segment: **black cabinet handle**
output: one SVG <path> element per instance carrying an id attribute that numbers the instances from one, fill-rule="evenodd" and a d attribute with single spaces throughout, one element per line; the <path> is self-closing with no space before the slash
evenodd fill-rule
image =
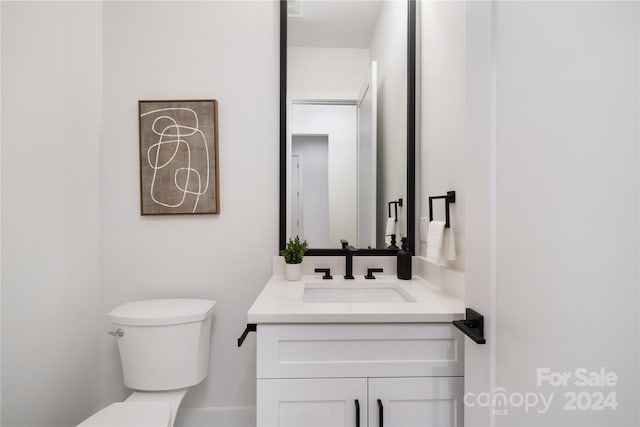
<path id="1" fill-rule="evenodd" d="M 357 399 L 355 399 L 356 415 L 356 427 L 360 427 L 360 407 L 359 400 Z"/>
<path id="2" fill-rule="evenodd" d="M 383 427 L 383 405 L 381 400 L 379 399 L 377 399 L 378 410 L 379 414 L 379 427 Z"/>

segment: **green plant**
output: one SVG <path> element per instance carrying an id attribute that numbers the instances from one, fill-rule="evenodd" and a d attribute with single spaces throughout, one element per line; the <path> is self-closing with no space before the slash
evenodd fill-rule
<path id="1" fill-rule="evenodd" d="M 285 249 L 280 251 L 280 256 L 284 256 L 286 264 L 300 264 L 308 248 L 307 240 L 301 242 L 298 236 L 296 236 L 295 240 L 289 239 Z"/>

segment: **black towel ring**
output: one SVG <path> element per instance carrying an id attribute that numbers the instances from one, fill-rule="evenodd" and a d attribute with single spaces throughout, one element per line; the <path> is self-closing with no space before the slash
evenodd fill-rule
<path id="1" fill-rule="evenodd" d="M 431 196 L 427 199 L 429 199 L 429 220 L 433 222 L 433 199 L 445 199 L 445 228 L 450 228 L 450 209 L 449 205 L 456 202 L 456 195 L 455 191 L 448 191 L 446 195 L 440 196 Z"/>
<path id="2" fill-rule="evenodd" d="M 391 210 L 391 206 L 393 203 L 395 210 L 395 222 L 398 222 L 398 206 L 402 207 L 403 205 L 403 200 L 404 199 L 400 198 L 396 201 L 394 201 L 388 202 L 388 217 L 392 219 Z"/>

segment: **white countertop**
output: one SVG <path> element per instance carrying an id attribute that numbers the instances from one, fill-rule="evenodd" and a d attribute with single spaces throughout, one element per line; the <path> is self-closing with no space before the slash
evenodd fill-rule
<path id="1" fill-rule="evenodd" d="M 395 275 L 376 275 L 377 279 L 370 282 L 395 282 L 417 301 L 413 302 L 353 303 L 340 302 L 336 303 L 316 303 L 302 302 L 306 282 L 322 282 L 321 275 L 302 276 L 299 281 L 286 281 L 283 275 L 273 275 L 248 311 L 248 323 L 418 323 L 443 323 L 464 318 L 464 301 L 449 294 L 417 276 L 410 280 L 398 280 Z M 325 282 L 337 285 L 351 282 L 334 275 L 334 279 Z M 363 282 L 360 277 L 356 282 Z"/>

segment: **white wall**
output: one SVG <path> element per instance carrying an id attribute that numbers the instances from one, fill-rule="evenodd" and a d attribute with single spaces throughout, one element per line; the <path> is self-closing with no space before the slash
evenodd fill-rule
<path id="1" fill-rule="evenodd" d="M 73 426 L 98 408 L 99 399 L 99 274 L 98 265 L 99 211 L 99 143 L 101 107 L 102 27 L 102 7 L 101 3 L 23 2 L 2 2 L 2 222 L 2 425 L 7 426 Z"/>
<path id="2" fill-rule="evenodd" d="M 422 145 L 422 185 L 426 192 L 441 190 L 451 181 L 458 193 L 455 215 L 457 239 L 465 261 L 455 267 L 466 270 L 466 304 L 485 315 L 486 347 L 465 341 L 465 391 L 472 399 L 482 392 L 501 391 L 508 397 L 516 393 L 543 393 L 546 398 L 554 394 L 550 411 L 543 413 L 509 405 L 496 408 L 465 407 L 465 425 L 476 426 L 633 426 L 640 424 L 637 405 L 639 392 L 639 242 L 640 10 L 638 2 L 423 2 Z M 607 393 L 614 392 L 619 405 L 616 410 L 565 410 L 566 392 Z M 602 367 L 618 375 L 616 387 L 581 387 L 574 385 L 576 368 L 598 371 Z M 537 386 L 537 368 L 571 372 L 572 376 L 566 387 Z"/>
<path id="3" fill-rule="evenodd" d="M 102 305 L 99 311 L 102 322 L 102 403 L 106 404 L 125 397 L 115 341 L 104 333 L 111 328 L 105 316 L 108 311 L 127 300 L 179 296 L 211 298 L 217 300 L 212 337 L 212 353 L 209 378 L 189 392 L 183 404 L 185 408 L 255 405 L 255 341 L 250 337 L 240 349 L 235 341 L 246 325 L 246 311 L 271 274 L 271 261 L 278 248 L 278 65 L 279 59 L 278 2 L 208 2 L 105 2 L 104 7 L 104 143 L 100 163 L 102 188 L 101 205 Z M 137 104 L 138 99 L 187 99 L 214 98 L 219 101 L 220 216 L 141 217 L 139 212 Z"/>
<path id="4" fill-rule="evenodd" d="M 3 425 L 74 425 L 102 405 L 125 397 L 115 342 L 104 333 L 110 329 L 105 313 L 128 299 L 170 296 L 210 297 L 217 300 L 210 378 L 190 392 L 183 406 L 200 408 L 255 405 L 255 347 L 250 339 L 238 350 L 234 340 L 244 327 L 246 310 L 271 273 L 271 256 L 277 252 L 277 229 L 263 224 L 277 224 L 278 153 L 277 124 L 278 30 L 276 2 L 137 3 L 105 3 L 95 3 L 2 3 L 2 178 L 2 250 Z M 216 98 L 220 103 L 221 215 L 193 218 L 141 218 L 139 214 L 137 100 L 147 99 Z M 180 60 L 170 60 L 169 51 L 180 52 Z M 103 147 L 99 145 L 100 128 L 104 127 Z M 41 125 L 33 126 L 34 114 Z"/>
<path id="5" fill-rule="evenodd" d="M 1 170 L 2 160 L 1 162 L 2 130 L 2 89 L 2 32 L 0 28 L 0 190 L 2 187 Z M 2 265 L 1 261 L 2 257 L 2 246 L 1 241 L 2 231 L 2 208 L 1 210 L 2 203 L 1 190 L 0 192 L 0 332 L 2 329 L 2 302 L 1 298 L 2 282 Z M 0 335 L 0 425 L 2 418 L 2 402 L 1 391 L 2 375 L 1 373 L 2 359 L 1 332 Z M 0 5 L 0 26 L 2 21 L 2 8 Z"/>
<path id="6" fill-rule="evenodd" d="M 467 306 L 485 315 L 485 329 L 486 345 L 476 345 L 468 339 L 465 345 L 465 393 L 489 393 L 497 387 L 495 383 L 496 320 L 495 249 L 495 86 L 495 71 L 493 65 L 493 44 L 492 23 L 494 2 L 486 1 L 466 2 L 466 28 L 465 129 L 465 202 L 469 213 L 465 219 L 465 272 L 465 301 Z M 467 426 L 480 426 L 495 425 L 495 418 L 491 408 L 466 405 L 465 410 L 465 422 Z"/>
<path id="7" fill-rule="evenodd" d="M 406 180 L 407 100 L 406 96 L 407 80 L 407 3 L 397 1 L 386 1 L 382 8 L 371 43 L 371 60 L 377 61 L 378 89 L 378 104 L 377 137 L 378 145 L 377 234 L 377 248 L 385 247 L 384 238 L 386 221 L 388 217 L 388 202 L 400 198 L 406 199 Z M 403 208 L 399 208 L 399 238 L 406 236 L 406 203 Z"/>
<path id="8" fill-rule="evenodd" d="M 421 104 L 420 170 L 421 174 L 420 181 L 421 192 L 417 203 L 421 208 L 421 217 L 426 217 L 428 222 L 428 197 L 443 195 L 452 190 L 456 191 L 456 203 L 451 205 L 451 223 L 455 238 L 457 256 L 455 261 L 447 262 L 450 268 L 460 271 L 465 271 L 465 177 L 465 90 L 465 66 L 466 2 L 436 1 L 421 2 L 421 39 L 418 45 L 421 46 L 421 89 L 418 100 Z M 444 220 L 444 200 L 434 201 L 434 219 Z M 418 254 L 426 257 L 426 244 L 420 242 Z"/>
<path id="9" fill-rule="evenodd" d="M 288 46 L 287 51 L 287 91 L 291 100 L 300 99 L 345 99 L 356 100 L 360 91 L 367 80 L 370 64 L 370 56 L 369 49 L 343 48 L 317 48 Z"/>
<path id="10" fill-rule="evenodd" d="M 602 2 L 499 2 L 495 13 L 496 103 L 496 224 L 497 336 L 496 383 L 509 391 L 526 390 L 557 394 L 557 401 L 546 415 L 511 409 L 508 415 L 497 418 L 496 426 L 567 425 L 595 426 L 638 425 L 639 375 L 638 309 L 639 283 L 638 260 L 639 133 L 639 4 L 635 2 Z M 561 372 L 583 367 L 594 371 L 601 367 L 617 373 L 619 383 L 613 388 L 582 388 L 572 385 L 575 374 L 566 388 L 536 387 L 536 369 L 545 367 Z M 614 411 L 565 411 L 563 392 L 616 391 L 619 407 Z"/>
<path id="11" fill-rule="evenodd" d="M 634 426 L 640 424 L 637 405 L 639 394 L 639 238 L 639 220 L 640 12 L 638 2 L 471 2 L 467 4 L 466 102 L 467 228 L 467 305 L 485 314 L 486 347 L 466 341 L 465 391 L 475 393 L 502 389 L 508 397 L 516 393 L 541 393 L 554 399 L 547 413 L 510 405 L 501 407 L 502 413 L 467 407 L 464 421 L 469 425 L 526 426 Z M 617 410 L 565 410 L 569 392 L 592 394 L 615 392 Z M 575 384 L 576 369 L 615 371 L 618 381 L 614 387 L 581 387 Z M 539 367 L 571 374 L 566 386 L 554 387 L 536 382 Z"/>

